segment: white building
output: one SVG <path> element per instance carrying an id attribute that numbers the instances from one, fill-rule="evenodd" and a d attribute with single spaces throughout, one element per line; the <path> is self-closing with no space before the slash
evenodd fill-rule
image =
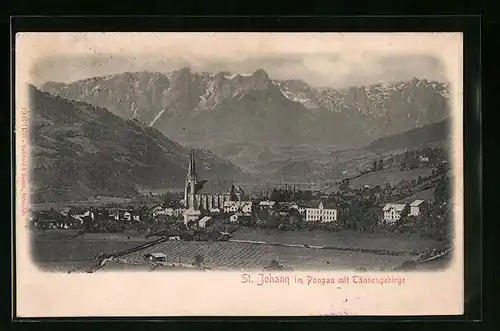
<path id="1" fill-rule="evenodd" d="M 230 221 L 231 223 L 235 223 L 237 222 L 239 217 L 238 214 L 234 214 L 230 216 Z"/>
<path id="2" fill-rule="evenodd" d="M 195 208 L 188 208 L 184 213 L 184 223 L 186 226 L 192 221 L 197 221 L 201 215 L 201 212 L 198 210 L 193 209 Z"/>
<path id="3" fill-rule="evenodd" d="M 205 228 L 208 224 L 209 226 L 209 222 L 212 218 L 210 216 L 207 216 L 203 217 L 203 218 L 199 220 L 198 224 L 200 228 Z"/>
<path id="4" fill-rule="evenodd" d="M 155 218 L 161 215 L 167 215 L 166 209 L 164 209 L 160 206 L 156 206 L 150 211 L 153 218 Z"/>
<path id="5" fill-rule="evenodd" d="M 421 212 L 421 208 L 423 207 L 424 200 L 415 200 L 410 204 L 410 208 L 409 215 L 414 216 L 419 216 Z"/>
<path id="6" fill-rule="evenodd" d="M 401 218 L 401 214 L 406 205 L 407 204 L 398 204 L 390 203 L 385 205 L 383 209 L 384 215 L 384 220 L 389 223 L 391 223 L 395 222 Z"/>
<path id="7" fill-rule="evenodd" d="M 223 205 L 223 210 L 225 213 L 229 213 L 238 211 L 238 206 L 237 206 L 235 201 L 225 201 Z"/>
<path id="8" fill-rule="evenodd" d="M 224 201 L 223 209 L 225 213 L 229 213 L 236 212 L 240 211 L 244 213 L 251 213 L 252 211 L 252 207 L 253 203 L 250 201 L 226 201 L 225 203 Z"/>
<path id="9" fill-rule="evenodd" d="M 187 209 L 183 208 L 177 208 L 179 209 L 174 209 L 173 212 L 173 216 L 176 217 L 180 217 L 184 215 L 186 213 Z"/>
<path id="10" fill-rule="evenodd" d="M 265 200 L 267 201 L 260 201 L 259 203 L 259 207 L 262 209 L 272 209 L 275 205 L 275 201 Z"/>
<path id="11" fill-rule="evenodd" d="M 324 206 L 322 202 L 321 201 L 318 208 L 306 208 L 306 221 L 309 222 L 332 222 L 337 220 L 337 210 L 335 209 L 328 209 L 324 208 Z"/>
<path id="12" fill-rule="evenodd" d="M 127 221 L 129 221 L 133 218 L 132 217 L 131 213 L 127 211 L 127 213 L 126 211 L 123 215 L 123 219 Z"/>

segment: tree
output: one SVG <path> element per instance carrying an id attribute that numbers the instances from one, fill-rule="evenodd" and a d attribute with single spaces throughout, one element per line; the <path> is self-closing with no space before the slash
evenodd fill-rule
<path id="1" fill-rule="evenodd" d="M 408 204 L 407 203 L 401 212 L 401 215 L 400 220 L 406 220 L 407 216 L 408 218 L 409 210 L 410 208 Z"/>
<path id="2" fill-rule="evenodd" d="M 275 188 L 276 189 L 273 189 L 270 199 L 270 200 L 275 201 L 282 201 L 282 196 L 280 190 L 279 190 Z"/>
<path id="3" fill-rule="evenodd" d="M 436 203 L 440 203 L 447 200 L 450 196 L 449 185 L 449 181 L 448 177 L 443 177 L 438 183 L 435 189 L 434 194 L 434 199 Z"/>
<path id="4" fill-rule="evenodd" d="M 377 171 L 383 171 L 384 165 L 383 161 L 381 158 L 378 163 L 377 169 L 379 170 Z"/>
<path id="5" fill-rule="evenodd" d="M 310 190 L 304 190 L 306 191 L 302 191 L 302 199 L 305 201 L 309 201 L 313 199 L 313 192 Z"/>
<path id="6" fill-rule="evenodd" d="M 301 228 L 302 218 L 298 210 L 294 209 L 291 209 L 289 213 L 288 222 L 292 229 L 297 229 Z"/>
<path id="7" fill-rule="evenodd" d="M 195 254 L 193 265 L 197 267 L 197 268 L 201 268 L 202 264 L 204 261 L 204 259 L 202 255 L 201 254 L 197 254 L 196 256 Z"/>
<path id="8" fill-rule="evenodd" d="M 278 270 L 282 270 L 283 268 L 283 267 L 278 260 L 272 259 L 269 264 L 269 265 L 264 268 L 267 270 L 274 271 Z"/>
<path id="9" fill-rule="evenodd" d="M 165 192 L 167 193 L 162 194 L 161 199 L 162 205 L 166 207 L 171 205 L 173 201 L 173 195 L 169 192 Z"/>
<path id="10" fill-rule="evenodd" d="M 265 227 L 270 228 L 277 228 L 280 223 L 281 223 L 281 219 L 279 215 L 274 214 L 269 217 L 265 223 Z"/>

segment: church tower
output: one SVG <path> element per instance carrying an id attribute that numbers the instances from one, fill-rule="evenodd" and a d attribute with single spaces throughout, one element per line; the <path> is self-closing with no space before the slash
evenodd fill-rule
<path id="1" fill-rule="evenodd" d="M 195 208 L 195 188 L 198 180 L 195 167 L 194 150 L 190 149 L 190 155 L 188 171 L 185 182 L 184 200 L 187 208 Z"/>

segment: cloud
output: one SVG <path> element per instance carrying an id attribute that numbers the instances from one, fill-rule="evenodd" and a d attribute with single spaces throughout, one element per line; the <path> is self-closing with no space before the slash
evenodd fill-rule
<path id="1" fill-rule="evenodd" d="M 175 34 L 107 33 L 64 33 L 47 34 L 33 34 L 22 43 L 34 55 L 30 70 L 30 79 L 36 86 L 48 80 L 67 82 L 85 78 L 129 71 L 150 71 L 167 72 L 183 67 L 190 67 L 195 71 L 246 73 L 262 68 L 274 79 L 300 79 L 313 86 L 325 86 L 340 87 L 371 84 L 380 81 L 399 81 L 416 77 L 442 81 L 447 80 L 446 53 L 457 49 L 444 46 L 447 42 L 457 44 L 456 38 L 447 34 L 345 34 L 275 34 L 264 33 L 238 34 L 193 33 Z"/>

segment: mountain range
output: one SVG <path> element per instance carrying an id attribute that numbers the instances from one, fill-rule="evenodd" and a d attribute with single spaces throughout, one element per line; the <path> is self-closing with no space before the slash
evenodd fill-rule
<path id="1" fill-rule="evenodd" d="M 450 113 L 448 102 L 450 93 L 448 84 L 415 78 L 409 81 L 337 89 L 312 87 L 300 80 L 272 80 L 262 68 L 250 74 L 232 74 L 228 72 L 212 73 L 197 73 L 186 67 L 169 73 L 147 72 L 124 73 L 86 79 L 70 83 L 48 82 L 42 86 L 42 90 L 66 99 L 84 101 L 107 109 L 116 115 L 128 119 L 136 119 L 158 130 L 178 142 L 213 150 L 249 143 L 260 146 L 304 145 L 313 148 L 347 148 L 364 145 L 380 138 L 444 120 Z"/>
<path id="2" fill-rule="evenodd" d="M 183 186 L 189 158 L 188 149 L 171 140 L 156 129 L 142 123 L 135 119 L 124 119 L 103 108 L 80 101 L 67 100 L 38 90 L 29 84 L 30 108 L 31 183 L 34 202 L 43 201 L 80 200 L 97 195 L 120 196 L 132 196 L 138 194 L 139 187 L 160 188 L 179 188 Z M 206 150 L 197 150 L 195 154 L 197 161 L 197 170 L 200 178 L 215 182 L 225 180 L 245 181 L 251 178 L 239 168 Z"/>

